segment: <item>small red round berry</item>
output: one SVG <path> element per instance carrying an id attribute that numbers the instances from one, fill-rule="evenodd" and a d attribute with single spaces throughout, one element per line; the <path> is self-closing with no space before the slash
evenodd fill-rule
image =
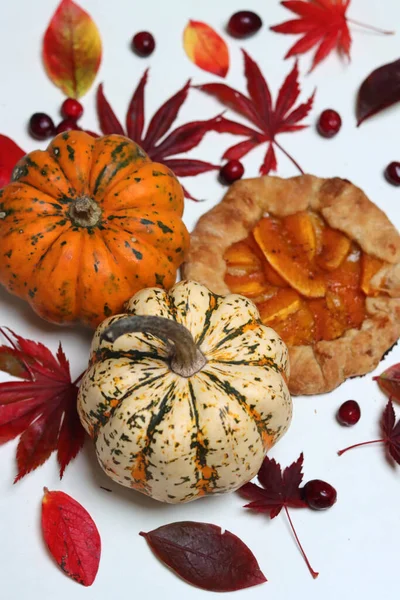
<path id="1" fill-rule="evenodd" d="M 220 176 L 223 182 L 227 184 L 231 184 L 242 177 L 244 173 L 244 168 L 241 162 L 237 160 L 229 160 L 220 170 Z"/>
<path id="2" fill-rule="evenodd" d="M 342 125 L 342 121 L 340 115 L 335 111 L 331 109 L 327 109 L 322 112 L 319 118 L 318 125 L 317 124 L 318 131 L 323 137 L 330 138 L 336 135 L 339 131 Z"/>
<path id="3" fill-rule="evenodd" d="M 332 507 L 335 503 L 337 499 L 337 492 L 330 484 L 324 481 L 316 479 L 317 480 L 311 480 L 304 485 L 303 492 L 303 497 L 309 507 L 315 510 L 323 510 Z"/>
<path id="4" fill-rule="evenodd" d="M 388 182 L 396 186 L 400 186 L 400 162 L 391 162 L 387 167 L 385 171 L 385 176 Z"/>
<path id="5" fill-rule="evenodd" d="M 354 425 L 360 420 L 361 414 L 361 410 L 359 404 L 354 400 L 348 400 L 341 405 L 338 411 L 337 416 L 338 421 L 343 425 L 350 426 Z"/>
<path id="6" fill-rule="evenodd" d="M 154 38 L 152 34 L 146 31 L 142 31 L 135 34 L 132 40 L 132 48 L 139 56 L 146 57 L 152 54 L 155 48 L 155 42 Z"/>
<path id="7" fill-rule="evenodd" d="M 55 130 L 55 126 L 53 121 L 50 116 L 44 113 L 34 113 L 30 118 L 28 127 L 30 135 L 34 138 L 38 140 L 44 140 L 54 135 Z"/>
<path id="8" fill-rule="evenodd" d="M 62 133 L 74 130 L 81 130 L 81 129 L 77 124 L 75 120 L 70 118 L 66 118 L 59 123 L 56 128 L 56 134 Z"/>
<path id="9" fill-rule="evenodd" d="M 83 115 L 83 107 L 80 102 L 75 99 L 71 98 L 67 98 L 63 103 L 61 107 L 61 113 L 64 118 L 69 118 L 77 120 Z"/>
<path id="10" fill-rule="evenodd" d="M 231 16 L 227 25 L 227 30 L 230 35 L 236 38 L 244 38 L 253 35 L 259 31 L 262 26 L 262 20 L 257 14 L 251 11 L 239 11 Z"/>

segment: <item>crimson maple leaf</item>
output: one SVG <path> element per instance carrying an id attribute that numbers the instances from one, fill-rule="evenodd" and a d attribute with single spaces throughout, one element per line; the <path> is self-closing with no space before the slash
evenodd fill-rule
<path id="1" fill-rule="evenodd" d="M 312 62 L 311 71 L 336 48 L 340 53 L 350 58 L 350 52 L 352 40 L 349 29 L 348 22 L 385 34 L 390 34 L 394 32 L 383 31 L 347 18 L 346 13 L 351 0 L 288 0 L 280 3 L 287 9 L 296 14 L 298 18 L 271 27 L 272 31 L 284 34 L 302 34 L 301 38 L 291 47 L 285 57 L 286 58 L 305 53 L 315 46 L 318 46 Z"/>
<path id="2" fill-rule="evenodd" d="M 0 346 L 0 370 L 22 380 L 0 383 L 0 445 L 22 434 L 17 447 L 17 463 L 18 471 L 15 482 L 44 463 L 56 449 L 61 478 L 70 460 L 76 457 L 83 445 L 85 432 L 80 422 L 76 407 L 79 377 L 75 382 L 71 382 L 69 364 L 60 344 L 55 357 L 45 345 L 25 339 L 6 329 L 0 327 L 0 332 L 10 344 Z"/>
<path id="3" fill-rule="evenodd" d="M 351 446 L 339 451 L 338 454 L 340 456 L 349 450 L 358 447 L 376 443 L 383 443 L 388 451 L 389 455 L 393 458 L 396 463 L 400 465 L 400 420 L 396 423 L 395 411 L 394 410 L 393 403 L 390 399 L 382 413 L 381 422 L 381 427 L 382 437 L 378 439 L 355 444 Z"/>
<path id="4" fill-rule="evenodd" d="M 271 519 L 275 518 L 284 508 L 293 533 L 304 559 L 311 574 L 314 578 L 318 577 L 318 573 L 313 570 L 299 540 L 292 521 L 288 508 L 303 508 L 307 507 L 307 503 L 303 500 L 300 486 L 303 478 L 302 468 L 303 464 L 303 454 L 301 453 L 298 459 L 282 472 L 281 466 L 273 459 L 271 459 L 267 456 L 264 460 L 257 476 L 258 480 L 262 487 L 250 482 L 244 485 L 239 491 L 240 495 L 252 502 L 247 503 L 244 507 L 260 513 L 267 513 Z"/>
<path id="5" fill-rule="evenodd" d="M 126 116 L 126 132 L 110 106 L 104 95 L 102 84 L 98 87 L 97 96 L 97 110 L 102 134 L 115 134 L 126 135 L 140 145 L 153 161 L 160 162 L 167 166 L 179 177 L 193 176 L 220 168 L 219 166 L 204 161 L 192 159 L 175 157 L 175 155 L 187 152 L 197 146 L 201 141 L 206 133 L 216 129 L 219 118 L 190 122 L 183 125 L 171 131 L 170 130 L 178 115 L 180 109 L 187 97 L 190 87 L 190 79 L 180 90 L 161 105 L 149 123 L 146 134 L 144 133 L 145 117 L 145 98 L 144 93 L 149 71 L 147 68 L 133 94 Z M 185 197 L 195 200 L 185 188 Z"/>
<path id="6" fill-rule="evenodd" d="M 274 107 L 271 93 L 258 65 L 243 49 L 244 69 L 249 97 L 223 83 L 213 83 L 196 86 L 200 90 L 209 94 L 253 123 L 257 128 L 256 130 L 239 123 L 220 117 L 216 118 L 213 126 L 216 131 L 249 136 L 247 139 L 231 147 L 224 153 L 223 158 L 230 160 L 234 159 L 238 160 L 262 143 L 268 142 L 268 147 L 263 163 L 260 168 L 260 174 L 264 175 L 277 170 L 277 162 L 274 145 L 284 153 L 303 174 L 303 171 L 296 161 L 289 155 L 275 139 L 278 134 L 298 131 L 307 127 L 298 123 L 307 116 L 312 107 L 315 93 L 304 103 L 293 108 L 300 94 L 298 66 L 296 62 L 292 70 L 286 78 L 280 90 Z"/>
<path id="7" fill-rule="evenodd" d="M 380 375 L 372 378 L 376 381 L 383 392 L 388 395 L 390 400 L 394 399 L 399 402 L 400 400 L 400 363 L 396 363 L 398 364 L 393 365 L 387 369 Z M 390 348 L 388 352 L 391 350 Z"/>

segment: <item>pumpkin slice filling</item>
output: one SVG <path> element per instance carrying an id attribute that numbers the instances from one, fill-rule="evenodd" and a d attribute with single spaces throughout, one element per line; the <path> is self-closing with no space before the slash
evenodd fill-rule
<path id="1" fill-rule="evenodd" d="M 231 245 L 225 253 L 226 269 L 225 282 L 231 292 L 249 297 L 256 303 L 263 323 L 276 330 L 287 345 L 309 345 L 322 340 L 330 341 L 341 337 L 348 329 L 360 327 L 365 318 L 366 297 L 376 295 L 370 284 L 372 278 L 384 264 L 381 260 L 366 254 L 342 232 L 330 228 L 320 216 L 310 211 L 304 211 L 282 218 L 266 215 L 260 220 L 247 238 Z"/>

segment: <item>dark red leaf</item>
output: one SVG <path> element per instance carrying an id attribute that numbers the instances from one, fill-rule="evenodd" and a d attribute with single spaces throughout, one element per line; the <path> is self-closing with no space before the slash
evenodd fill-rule
<path id="1" fill-rule="evenodd" d="M 194 86 L 198 89 L 214 97 L 227 107 L 247 118 L 258 127 L 263 128 L 263 122 L 261 118 L 258 114 L 251 100 L 238 91 L 224 84 L 215 83 Z"/>
<path id="2" fill-rule="evenodd" d="M 113 134 L 125 135 L 122 126 L 113 111 L 110 105 L 106 99 L 103 92 L 103 84 L 100 84 L 97 91 L 97 112 L 99 120 L 101 130 L 104 135 Z"/>
<path id="3" fill-rule="evenodd" d="M 250 98 L 223 84 L 206 84 L 198 87 L 199 89 L 214 96 L 226 106 L 235 110 L 257 125 L 261 131 L 251 130 L 244 130 L 242 124 L 220 117 L 215 129 L 220 132 L 227 132 L 238 135 L 247 135 L 248 139 L 228 149 L 224 154 L 224 158 L 238 160 L 262 142 L 269 141 L 269 146 L 264 161 L 259 172 L 264 175 L 277 169 L 277 162 L 273 145 L 276 144 L 288 157 L 302 174 L 303 171 L 296 161 L 276 142 L 275 138 L 277 134 L 301 130 L 304 126 L 298 123 L 307 116 L 313 105 L 314 95 L 305 103 L 293 108 L 298 98 L 300 91 L 298 79 L 299 74 L 297 62 L 286 78 L 279 92 L 275 108 L 273 107 L 269 88 L 258 66 L 244 51 L 245 71 Z"/>
<path id="4" fill-rule="evenodd" d="M 296 61 L 292 70 L 287 76 L 279 91 L 279 92 L 276 104 L 275 116 L 276 120 L 280 121 L 284 119 L 289 111 L 295 104 L 300 94 L 300 88 L 298 80 L 299 75 L 298 62 Z"/>
<path id="5" fill-rule="evenodd" d="M 382 414 L 381 421 L 382 438 L 365 442 L 354 444 L 338 452 L 339 456 L 352 449 L 363 446 L 378 443 L 384 443 L 389 453 L 396 462 L 400 465 L 400 420 L 395 424 L 395 414 L 393 404 L 391 400 L 389 400 Z"/>
<path id="6" fill-rule="evenodd" d="M 250 140 L 245 140 L 235 145 L 230 148 L 224 153 L 223 158 L 230 160 L 239 160 L 246 155 L 252 150 L 258 146 L 263 140 L 260 141 L 256 139 L 248 139 Z"/>
<path id="7" fill-rule="evenodd" d="M 148 69 L 146 69 L 133 95 L 127 111 L 126 125 L 128 136 L 133 140 L 140 145 L 142 144 L 142 138 L 145 119 L 144 96 L 144 91 L 147 81 L 148 73 Z"/>
<path id="8" fill-rule="evenodd" d="M 174 130 L 157 146 L 149 153 L 153 160 L 162 161 L 166 158 L 183 152 L 187 152 L 199 144 L 207 132 L 213 130 L 213 119 L 209 120 L 191 122 L 181 126 Z"/>
<path id="9" fill-rule="evenodd" d="M 0 358 L 7 355 L 17 361 L 10 369 L 10 361 L 5 362 L 6 370 L 23 381 L 4 382 L 0 383 L 0 444 L 22 434 L 17 449 L 17 459 L 18 471 L 15 482 L 45 462 L 54 450 L 58 449 L 58 456 L 61 477 L 67 464 L 76 456 L 83 444 L 84 430 L 80 423 L 77 411 L 77 384 L 71 382 L 69 364 L 60 344 L 56 357 L 42 344 L 28 340 L 0 328 L 0 332 L 5 336 L 11 347 L 4 346 L 0 347 Z"/>
<path id="10" fill-rule="evenodd" d="M 50 456 L 55 449 L 56 451 L 62 415 L 62 409 L 58 404 L 54 406 L 48 406 L 46 410 L 31 424 L 21 436 L 17 448 L 17 461 L 18 473 L 15 478 L 14 483 L 18 482 L 24 476 L 44 463 Z"/>
<path id="11" fill-rule="evenodd" d="M 9 421 L 5 424 L 0 426 L 0 444 L 3 444 L 15 438 L 25 431 L 28 427 L 35 419 L 38 416 L 39 412 L 36 408 L 30 412 L 28 412 L 22 416 L 16 419 Z"/>
<path id="12" fill-rule="evenodd" d="M 400 101 L 400 58 L 375 70 L 367 77 L 360 87 L 358 95 L 356 112 L 358 125 L 369 118 L 390 106 Z"/>
<path id="13" fill-rule="evenodd" d="M 242 51 L 244 58 L 244 71 L 247 82 L 247 89 L 250 97 L 260 117 L 260 121 L 263 125 L 262 129 L 272 137 L 272 134 L 271 123 L 270 123 L 272 111 L 272 97 L 267 83 L 257 63 L 243 50 Z"/>
<path id="14" fill-rule="evenodd" d="M 214 170 L 217 170 L 221 167 L 218 165 L 214 165 L 208 162 L 191 159 L 172 158 L 170 159 L 164 160 L 164 164 L 173 171 L 175 175 L 180 177 L 193 176 Z"/>
<path id="15" fill-rule="evenodd" d="M 213 124 L 212 131 L 215 131 L 219 133 L 230 133 L 236 135 L 247 135 L 256 137 L 260 137 L 259 132 L 241 123 L 229 120 L 221 115 L 213 119 Z"/>
<path id="16" fill-rule="evenodd" d="M 267 152 L 265 156 L 264 161 L 260 168 L 260 175 L 268 175 L 272 171 L 277 171 L 277 163 L 275 151 L 272 143 L 270 143 Z"/>
<path id="17" fill-rule="evenodd" d="M 236 591 L 266 582 L 266 578 L 261 571 L 256 559 L 248 547 L 236 536 L 228 531 L 222 532 L 221 528 L 213 524 L 185 521 L 168 524 L 147 533 L 140 533 L 147 541 L 150 547 L 157 557 L 185 580 L 196 586 L 209 591 L 222 592 Z"/>
<path id="18" fill-rule="evenodd" d="M 394 399 L 400 403 L 400 363 L 396 363 L 398 364 L 393 365 L 384 371 L 381 375 L 374 378 L 383 392 L 388 395 L 390 399 Z"/>
<path id="19" fill-rule="evenodd" d="M 177 176 L 192 176 L 219 168 L 219 167 L 208 162 L 194 159 L 176 158 L 177 154 L 185 153 L 197 146 L 202 140 L 205 134 L 210 131 L 223 132 L 225 128 L 229 128 L 228 122 L 220 116 L 208 120 L 191 122 L 185 124 L 170 132 L 169 130 L 176 119 L 180 109 L 187 97 L 190 86 L 190 79 L 183 88 L 161 105 L 149 124 L 146 136 L 143 132 L 145 122 L 144 91 L 147 80 L 148 69 L 138 85 L 133 95 L 127 114 L 127 128 L 128 136 L 141 145 L 153 161 L 161 162 L 173 169 Z M 97 110 L 101 129 L 104 134 L 115 133 L 125 135 L 122 127 L 105 97 L 101 86 L 99 86 L 97 97 Z M 230 129 L 235 129 L 234 133 L 239 134 L 245 133 L 256 134 L 253 130 L 245 126 L 231 122 Z M 197 201 L 184 187 L 184 197 Z"/>
<path id="20" fill-rule="evenodd" d="M 57 448 L 58 448 L 57 457 L 60 468 L 60 478 L 62 478 L 66 467 L 69 463 L 72 460 L 76 457 L 83 446 L 85 438 L 85 431 L 82 426 L 77 411 L 66 411 L 64 417 L 59 436 Z M 78 391 L 76 388 L 76 397 Z"/>
<path id="21" fill-rule="evenodd" d="M 200 198 L 202 199 L 195 198 L 182 184 L 182 188 L 184 193 L 184 197 L 191 200 L 195 202 L 202 202 L 206 199 L 204 198 Z"/>
<path id="22" fill-rule="evenodd" d="M 13 170 L 16 164 L 25 154 L 25 153 L 13 140 L 6 136 L 0 134 L 0 189 L 2 188 L 10 182 Z"/>
<path id="23" fill-rule="evenodd" d="M 164 103 L 155 114 L 149 124 L 146 136 L 143 143 L 143 148 L 150 153 L 154 146 L 170 128 L 176 119 L 180 109 L 187 97 L 190 86 L 190 79 L 184 86 L 184 87 Z"/>
<path id="24" fill-rule="evenodd" d="M 101 539 L 95 523 L 84 507 L 67 494 L 57 491 L 50 491 L 45 488 L 42 504 L 42 530 L 45 541 L 53 557 L 64 572 L 70 577 L 84 586 L 90 586 L 95 581 L 99 566 L 101 551 Z"/>
<path id="25" fill-rule="evenodd" d="M 245 507 L 259 513 L 263 513 L 268 514 L 271 519 L 275 518 L 284 509 L 288 519 L 294 535 L 307 566 L 313 578 L 317 578 L 318 574 L 312 568 L 300 542 L 294 527 L 288 509 L 289 507 L 300 508 L 305 508 L 308 506 L 302 498 L 300 487 L 303 477 L 302 469 L 303 461 L 303 454 L 300 454 L 299 458 L 282 472 L 281 466 L 273 459 L 266 456 L 258 473 L 258 479 L 262 487 L 251 483 L 248 483 L 239 490 L 240 495 L 250 501 Z"/>

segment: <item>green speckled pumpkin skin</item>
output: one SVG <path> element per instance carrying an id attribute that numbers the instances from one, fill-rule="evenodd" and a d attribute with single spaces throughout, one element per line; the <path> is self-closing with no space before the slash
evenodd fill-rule
<path id="1" fill-rule="evenodd" d="M 206 365 L 194 375 L 186 378 L 174 373 L 169 366 L 167 345 L 157 337 L 142 333 L 124 334 L 113 343 L 99 339 L 106 328 L 127 315 L 118 315 L 105 320 L 96 331 L 92 344 L 90 365 L 82 381 L 78 398 L 78 410 L 82 424 L 94 440 L 98 460 L 105 472 L 116 482 L 140 491 L 160 501 L 171 503 L 187 502 L 208 494 L 234 491 L 253 478 L 258 471 L 267 450 L 284 434 L 290 423 L 292 412 L 292 401 L 286 385 L 288 374 L 288 352 L 286 346 L 273 330 L 261 324 L 256 306 L 243 296 L 231 295 L 225 297 L 214 295 L 206 287 L 194 282 L 183 281 L 177 284 L 168 292 L 158 289 L 145 289 L 135 295 L 127 305 L 127 313 L 138 315 L 154 315 L 177 321 L 188 329 L 207 360 Z"/>
<path id="2" fill-rule="evenodd" d="M 172 172 L 161 164 L 153 163 L 138 145 L 123 136 L 111 135 L 95 139 L 83 131 L 71 131 L 56 136 L 45 151 L 37 150 L 24 157 L 15 168 L 12 183 L 0 191 L 0 281 L 10 292 L 27 300 L 38 314 L 48 321 L 67 324 L 79 320 L 94 328 L 106 317 L 121 311 L 125 301 L 140 289 L 155 286 L 168 288 L 175 282 L 177 270 L 182 262 L 189 243 L 188 234 L 181 218 L 184 204 L 182 188 Z"/>

